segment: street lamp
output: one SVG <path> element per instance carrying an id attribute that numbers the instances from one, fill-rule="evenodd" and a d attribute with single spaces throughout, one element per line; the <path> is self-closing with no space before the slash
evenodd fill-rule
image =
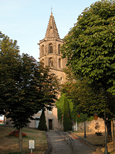
<path id="1" fill-rule="evenodd" d="M 80 118 L 80 113 L 78 113 L 78 118 Z"/>
<path id="2" fill-rule="evenodd" d="M 98 119 L 98 115 L 95 111 L 94 115 L 94 119 L 97 120 Z"/>
<path id="3" fill-rule="evenodd" d="M 86 138 L 86 124 L 85 117 L 85 113 L 84 115 L 84 138 Z"/>

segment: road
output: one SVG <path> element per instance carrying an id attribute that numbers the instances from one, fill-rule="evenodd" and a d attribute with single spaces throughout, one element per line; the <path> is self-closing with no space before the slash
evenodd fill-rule
<path id="1" fill-rule="evenodd" d="M 52 151 L 51 154 L 73 154 L 72 150 L 71 149 L 69 145 L 70 144 L 67 144 L 61 135 L 62 132 L 58 131 L 48 131 L 47 134 L 50 141 L 52 147 Z M 74 154 L 97 154 L 95 150 L 95 149 L 84 143 L 79 140 L 77 140 L 79 139 L 71 136 L 74 140 L 75 142 L 75 152 Z"/>

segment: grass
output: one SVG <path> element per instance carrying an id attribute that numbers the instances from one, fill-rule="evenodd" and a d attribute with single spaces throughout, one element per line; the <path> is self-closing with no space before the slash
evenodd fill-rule
<path id="1" fill-rule="evenodd" d="M 106 134 L 102 133 L 102 136 L 98 136 L 94 133 L 96 132 L 87 132 L 86 135 L 86 140 L 88 141 L 95 146 L 96 146 L 100 147 L 102 152 L 104 152 L 104 151 L 105 147 L 104 149 L 105 141 L 105 135 Z M 115 154 L 115 151 L 113 151 L 113 142 L 109 142 L 111 143 L 107 143 L 108 150 L 109 154 Z M 75 134 L 83 138 L 84 138 L 84 133 L 80 131 L 76 131 L 78 132 L 74 132 Z"/>
<path id="2" fill-rule="evenodd" d="M 40 131 L 36 129 L 24 128 L 23 128 L 22 132 L 25 133 L 26 133 L 27 137 L 23 137 L 23 153 L 30 153 L 30 152 L 29 148 L 28 150 L 29 140 L 35 140 L 35 149 L 33 150 L 34 154 L 44 154 L 44 153 L 47 149 L 48 148 L 45 133 L 44 131 Z M 10 127 L 0 126 L 0 153 L 3 154 L 8 154 L 10 152 L 19 152 L 19 148 L 18 139 L 19 138 L 10 136 L 8 134 L 14 130 L 16 129 L 12 127 Z"/>

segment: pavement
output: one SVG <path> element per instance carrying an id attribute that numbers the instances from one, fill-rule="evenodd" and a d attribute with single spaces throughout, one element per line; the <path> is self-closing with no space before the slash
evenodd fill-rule
<path id="1" fill-rule="evenodd" d="M 73 154 L 73 153 L 72 149 L 71 149 L 69 144 L 64 140 L 63 136 L 63 132 L 59 131 L 58 131 L 53 130 L 49 131 L 46 133 L 48 138 L 49 138 L 50 143 L 52 148 L 52 150 L 50 154 Z M 85 143 L 81 141 L 76 137 L 71 135 L 70 133 L 69 135 L 72 139 L 73 137 L 73 139 L 75 142 L 75 147 L 74 154 L 99 154 L 94 150 L 96 149 L 92 147 Z"/>

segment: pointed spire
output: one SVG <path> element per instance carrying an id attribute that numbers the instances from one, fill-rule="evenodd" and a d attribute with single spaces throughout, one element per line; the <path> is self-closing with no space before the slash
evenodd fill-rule
<path id="1" fill-rule="evenodd" d="M 45 39 L 49 38 L 53 38 L 60 39 L 56 25 L 54 17 L 52 13 L 52 7 L 51 9 L 51 13 L 48 25 L 45 37 Z"/>

